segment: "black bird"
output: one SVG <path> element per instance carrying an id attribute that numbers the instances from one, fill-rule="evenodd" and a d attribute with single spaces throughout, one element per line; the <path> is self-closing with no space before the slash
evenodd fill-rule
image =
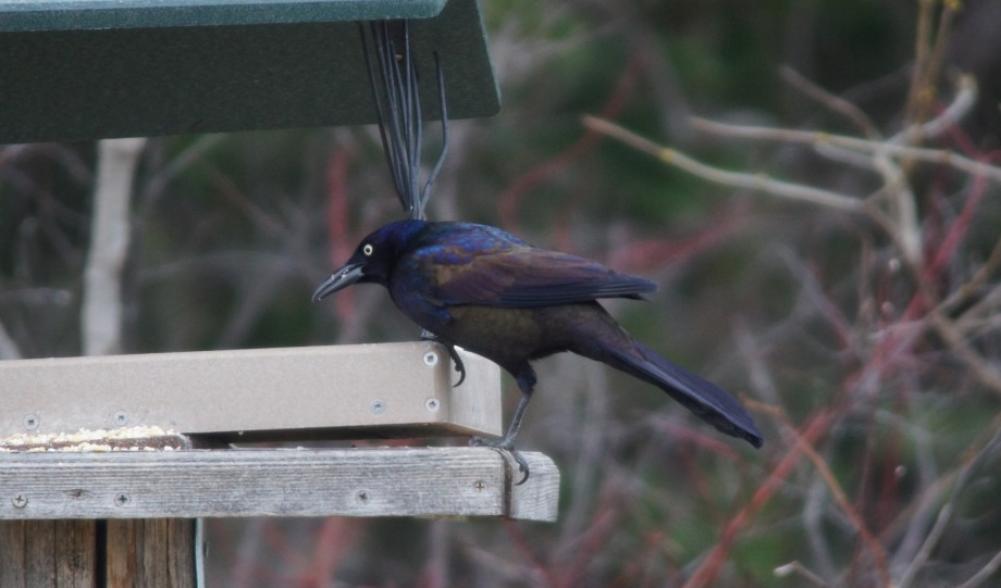
<path id="1" fill-rule="evenodd" d="M 604 363 L 657 386 L 718 430 L 759 447 L 763 440 L 751 417 L 733 397 L 713 384 L 664 359 L 624 331 L 596 300 L 616 297 L 637 299 L 656 288 L 652 281 L 615 272 L 594 261 L 563 253 L 537 248 L 500 229 L 480 224 L 405 220 L 387 224 L 364 238 L 348 262 L 317 288 L 312 298 L 315 302 L 353 283 L 377 283 L 386 287 L 397 307 L 447 348 L 463 378 L 464 370 L 453 347 L 457 345 L 494 361 L 514 376 L 522 396 L 504 437 L 496 441 L 474 440 L 479 444 L 510 450 L 527 480 L 529 467 L 512 446 L 537 380 L 530 361 L 567 350 Z"/>

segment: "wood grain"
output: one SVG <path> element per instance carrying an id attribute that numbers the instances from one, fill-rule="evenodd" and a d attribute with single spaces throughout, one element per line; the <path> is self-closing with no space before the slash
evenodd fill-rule
<path id="1" fill-rule="evenodd" d="M 483 447 L 429 448 L 291 450 L 287 449 L 62 454 L 56 453 L 0 454 L 0 519 L 125 519 L 272 516 L 506 516 L 529 520 L 552 521 L 557 517 L 559 472 L 547 456 L 525 451 L 533 474 L 523 486 L 511 485 L 521 477 L 504 452 Z M 10 497 L 21 495 L 29 500 L 23 508 L 13 508 Z"/>
<path id="2" fill-rule="evenodd" d="M 194 521 L 186 519 L 143 519 L 139 520 L 109 520 L 107 528 L 107 555 L 106 568 L 107 588 L 130 588 L 134 587 L 165 588 L 191 588 L 195 585 L 194 550 Z"/>
<path id="3" fill-rule="evenodd" d="M 21 588 L 26 586 L 25 578 L 27 569 L 25 535 L 25 530 L 31 523 L 27 521 L 2 521 L 0 525 L 0 586 L 15 588 Z"/>
<path id="4" fill-rule="evenodd" d="M 57 586 L 62 587 L 89 587 L 94 585 L 97 562 L 96 522 L 92 520 L 56 520 L 54 524 L 54 542 L 56 557 L 56 568 Z"/>
<path id="5" fill-rule="evenodd" d="M 96 580 L 96 538 L 94 521 L 0 521 L 0 588 L 92 588 Z"/>

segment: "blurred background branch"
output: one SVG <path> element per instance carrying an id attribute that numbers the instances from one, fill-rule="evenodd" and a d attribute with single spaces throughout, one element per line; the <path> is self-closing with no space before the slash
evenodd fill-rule
<path id="1" fill-rule="evenodd" d="M 133 190 L 133 181 L 145 138 L 103 140 L 98 145 L 98 169 L 95 182 L 91 237 L 84 274 L 83 306 L 82 313 L 83 349 L 84 355 L 105 355 L 122 351 L 121 343 L 123 318 L 121 277 L 129 247 L 131 224 L 130 204 Z"/>

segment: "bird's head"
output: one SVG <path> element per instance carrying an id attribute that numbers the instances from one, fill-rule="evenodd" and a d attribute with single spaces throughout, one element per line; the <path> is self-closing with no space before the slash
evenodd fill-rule
<path id="1" fill-rule="evenodd" d="M 368 235 L 361 241 L 348 261 L 319 286 L 313 294 L 312 299 L 316 302 L 354 283 L 376 283 L 386 286 L 399 255 L 405 251 L 411 239 L 426 225 L 425 221 L 405 220 L 387 224 Z"/>

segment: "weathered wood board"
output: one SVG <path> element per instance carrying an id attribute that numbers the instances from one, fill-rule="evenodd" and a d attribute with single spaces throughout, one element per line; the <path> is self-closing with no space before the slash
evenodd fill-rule
<path id="1" fill-rule="evenodd" d="M 95 533 L 96 521 L 51 521 L 10 521 L 0 522 L 0 587 L 6 588 L 87 587 L 95 586 L 97 565 Z"/>
<path id="2" fill-rule="evenodd" d="M 522 453 L 531 466 L 531 476 L 524 485 L 514 485 L 522 476 L 507 453 L 483 447 L 443 447 L 439 448 L 208 450 L 86 453 L 0 453 L 0 519 L 118 519 L 279 516 L 506 516 L 525 520 L 554 521 L 557 515 L 560 472 L 549 458 L 537 452 Z"/>
<path id="3" fill-rule="evenodd" d="M 427 342 L 352 345 L 21 360 L 0 362 L 0 437 L 24 433 L 66 433 L 84 429 L 107 429 L 128 426 L 155 426 L 181 434 L 249 434 L 273 431 L 327 431 L 372 428 L 378 436 L 436 436 L 446 434 L 498 435 L 502 429 L 501 384 L 499 367 L 484 358 L 460 350 L 468 374 L 465 382 L 457 388 L 451 385 L 458 378 L 443 347 Z"/>
<path id="4" fill-rule="evenodd" d="M 136 586 L 174 588 L 192 588 L 196 587 L 195 550 L 195 521 L 186 519 L 117 520 L 106 521 L 105 576 L 108 588 L 128 588 Z"/>
<path id="5" fill-rule="evenodd" d="M 151 519 L 147 520 L 114 520 L 110 521 L 74 520 L 0 521 L 0 588 L 95 588 L 103 578 L 99 588 L 192 588 L 196 585 L 195 550 L 195 521 L 187 519 Z"/>

